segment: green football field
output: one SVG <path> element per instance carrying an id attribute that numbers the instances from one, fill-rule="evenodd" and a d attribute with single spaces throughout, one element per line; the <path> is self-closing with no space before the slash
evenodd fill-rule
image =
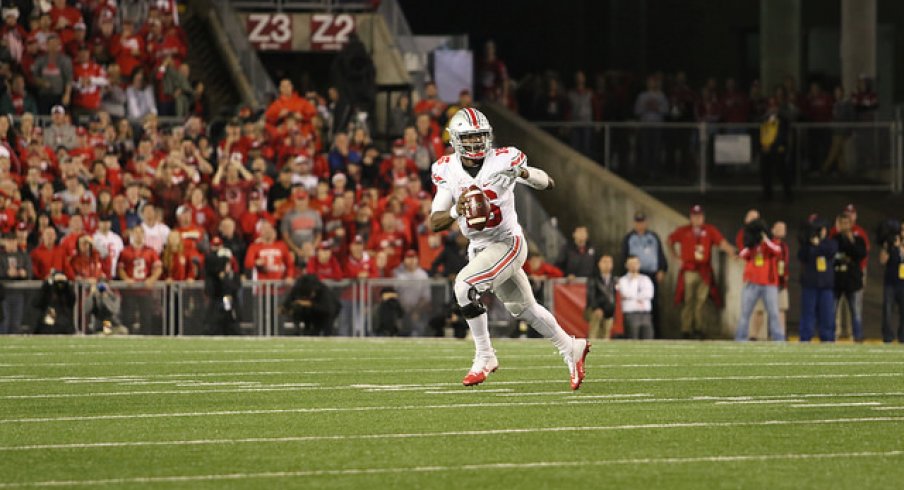
<path id="1" fill-rule="evenodd" d="M 475 488 L 575 488 L 855 488 L 859 490 L 904 487 L 904 347 L 897 345 L 798 345 L 668 342 L 598 342 L 588 358 L 587 378 L 581 391 L 570 392 L 566 367 L 547 341 L 512 340 L 495 342 L 501 369 L 478 388 L 459 385 L 473 355 L 471 341 L 433 340 L 148 338 L 4 337 L 0 339 L 0 488 L 43 487 L 118 488 Z"/>

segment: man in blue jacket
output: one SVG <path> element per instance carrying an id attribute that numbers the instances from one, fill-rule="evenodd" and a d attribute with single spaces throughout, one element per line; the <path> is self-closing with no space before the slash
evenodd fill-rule
<path id="1" fill-rule="evenodd" d="M 822 342 L 835 342 L 834 293 L 834 263 L 839 243 L 828 238 L 828 226 L 822 218 L 812 217 L 805 226 L 800 238 L 800 248 L 798 252 L 798 258 L 801 263 L 801 312 L 799 332 L 801 343 L 810 341 L 814 332 L 814 323 L 818 323 L 818 335 Z"/>
<path id="2" fill-rule="evenodd" d="M 888 243 L 883 244 L 883 248 L 880 252 L 880 263 L 885 266 L 882 326 L 883 339 L 884 343 L 891 343 L 897 338 L 899 342 L 904 343 L 904 242 L 902 242 L 902 233 L 898 232 Z M 897 328 L 895 328 L 893 317 L 895 306 L 898 310 Z"/>
<path id="3" fill-rule="evenodd" d="M 640 272 L 650 278 L 654 286 L 654 296 L 652 303 L 654 338 L 661 338 L 659 319 L 659 290 L 668 268 L 667 260 L 659 236 L 654 232 L 648 229 L 647 217 L 643 211 L 637 211 L 634 216 L 634 229 L 624 237 L 622 247 L 621 264 L 625 264 L 629 256 L 636 256 L 640 261 L 641 265 Z"/>

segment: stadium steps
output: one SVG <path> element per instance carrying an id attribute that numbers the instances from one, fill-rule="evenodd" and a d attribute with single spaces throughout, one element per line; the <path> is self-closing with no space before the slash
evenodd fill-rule
<path id="1" fill-rule="evenodd" d="M 203 17 L 189 9 L 189 13 L 185 18 L 183 26 L 189 39 L 190 47 L 188 54 L 188 61 L 192 70 L 192 76 L 205 84 L 212 119 L 225 113 L 234 114 L 234 109 L 241 103 L 241 97 L 228 71 L 226 63 L 222 59 L 214 44 L 214 39 Z"/>

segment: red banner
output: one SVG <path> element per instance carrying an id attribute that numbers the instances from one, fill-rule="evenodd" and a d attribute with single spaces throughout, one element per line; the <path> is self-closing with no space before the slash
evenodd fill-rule
<path id="1" fill-rule="evenodd" d="M 586 283 L 556 283 L 553 290 L 554 314 L 561 327 L 570 335 L 577 337 L 587 338 L 589 327 L 584 317 L 584 313 L 586 306 Z M 612 330 L 613 336 L 623 334 L 623 324 L 620 300 L 617 294 L 615 320 Z"/>

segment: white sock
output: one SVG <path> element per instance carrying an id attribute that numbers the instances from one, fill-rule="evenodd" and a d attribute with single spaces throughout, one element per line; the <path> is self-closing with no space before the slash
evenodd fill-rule
<path id="1" fill-rule="evenodd" d="M 554 317 L 546 308 L 539 304 L 535 303 L 529 307 L 520 315 L 529 325 L 546 338 L 550 339 L 560 352 L 567 360 L 571 354 L 572 343 L 572 339 L 558 324 Z"/>
<path id="2" fill-rule="evenodd" d="M 488 328 L 488 318 L 486 313 L 473 318 L 466 320 L 475 343 L 477 355 L 483 357 L 492 357 L 494 353 L 491 343 Z"/>

